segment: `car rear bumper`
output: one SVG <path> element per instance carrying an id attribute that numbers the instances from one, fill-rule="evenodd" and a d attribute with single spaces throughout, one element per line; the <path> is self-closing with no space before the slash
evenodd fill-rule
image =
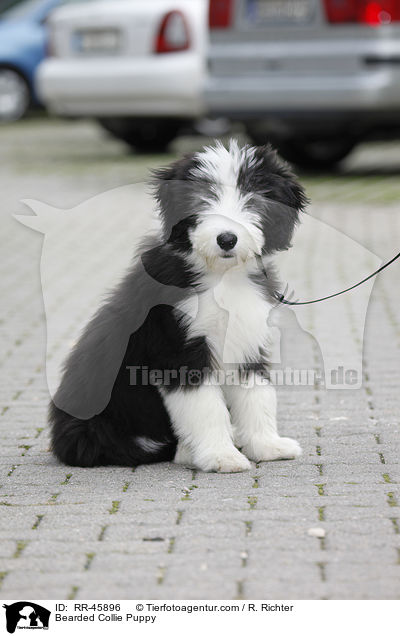
<path id="1" fill-rule="evenodd" d="M 346 111 L 362 113 L 367 112 L 394 111 L 398 109 L 400 118 L 400 39 L 370 40 L 356 39 L 341 41 L 318 40 L 307 42 L 274 42 L 236 45 L 218 44 L 211 47 L 209 60 L 210 72 L 206 87 L 205 96 L 206 104 L 212 115 L 226 114 L 236 117 L 253 118 L 281 112 L 289 113 Z"/>
<path id="2" fill-rule="evenodd" d="M 64 59 L 51 58 L 46 60 L 39 66 L 36 78 L 36 85 L 39 96 L 50 110 L 59 114 L 75 116 L 165 116 L 189 118 L 200 116 L 203 112 L 204 67 L 197 53 L 178 53 L 137 59 L 127 58 L 97 59 L 87 60 L 78 58 Z"/>
<path id="3" fill-rule="evenodd" d="M 214 115 L 243 116 L 255 117 L 282 111 L 287 113 L 312 110 L 314 112 L 318 110 L 329 112 L 333 110 L 365 112 L 399 109 L 400 118 L 400 64 L 398 69 L 382 69 L 373 73 L 366 73 L 355 77 L 347 78 L 340 76 L 300 78 L 295 76 L 290 77 L 267 78 L 263 81 L 253 78 L 243 78 L 239 81 L 233 78 L 210 78 L 207 84 L 205 99 L 209 112 Z"/>

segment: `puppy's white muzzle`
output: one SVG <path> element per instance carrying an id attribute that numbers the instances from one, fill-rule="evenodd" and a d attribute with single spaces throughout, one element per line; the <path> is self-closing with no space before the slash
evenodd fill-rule
<path id="1" fill-rule="evenodd" d="M 237 264 L 246 263 L 249 259 L 261 254 L 263 239 L 261 230 L 256 226 L 250 223 L 242 223 L 222 215 L 214 214 L 205 214 L 194 230 L 189 233 L 194 254 L 205 262 L 207 268 L 212 270 L 231 267 Z"/>

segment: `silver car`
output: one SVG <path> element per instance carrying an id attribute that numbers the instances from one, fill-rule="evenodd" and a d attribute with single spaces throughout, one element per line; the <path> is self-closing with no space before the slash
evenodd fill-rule
<path id="1" fill-rule="evenodd" d="M 398 135 L 400 131 L 400 0 L 210 0 L 210 28 L 209 73 L 206 88 L 206 102 L 210 115 L 227 116 L 245 123 L 248 133 L 257 144 L 272 140 L 288 160 L 307 167 L 321 167 L 330 165 L 343 159 L 359 141 L 368 136 L 381 137 Z"/>

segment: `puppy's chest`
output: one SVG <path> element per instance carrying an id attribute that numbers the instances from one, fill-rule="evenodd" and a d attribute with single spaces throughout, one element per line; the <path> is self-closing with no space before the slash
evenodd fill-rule
<path id="1" fill-rule="evenodd" d="M 199 336 L 204 336 L 219 367 L 233 364 L 237 365 L 252 361 L 260 361 L 260 348 L 268 346 L 270 338 L 270 330 L 268 326 L 268 314 L 272 307 L 264 298 L 260 289 L 247 280 L 231 280 L 227 278 L 214 287 L 200 293 L 189 301 L 190 305 L 182 306 L 181 309 L 189 313 L 187 320 L 188 338 Z"/>

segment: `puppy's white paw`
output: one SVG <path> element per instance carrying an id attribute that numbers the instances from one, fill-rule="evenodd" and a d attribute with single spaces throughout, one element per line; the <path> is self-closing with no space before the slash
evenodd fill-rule
<path id="1" fill-rule="evenodd" d="M 265 440 L 252 440 L 252 443 L 242 449 L 248 458 L 256 462 L 277 460 L 282 459 L 294 459 L 300 456 L 302 452 L 302 449 L 296 440 L 289 438 L 276 436 Z"/>
<path id="2" fill-rule="evenodd" d="M 208 472 L 233 473 L 251 469 L 251 465 L 248 459 L 239 451 L 234 446 L 232 449 L 220 451 L 206 458 L 203 458 L 200 462 L 195 462 L 199 469 Z"/>

